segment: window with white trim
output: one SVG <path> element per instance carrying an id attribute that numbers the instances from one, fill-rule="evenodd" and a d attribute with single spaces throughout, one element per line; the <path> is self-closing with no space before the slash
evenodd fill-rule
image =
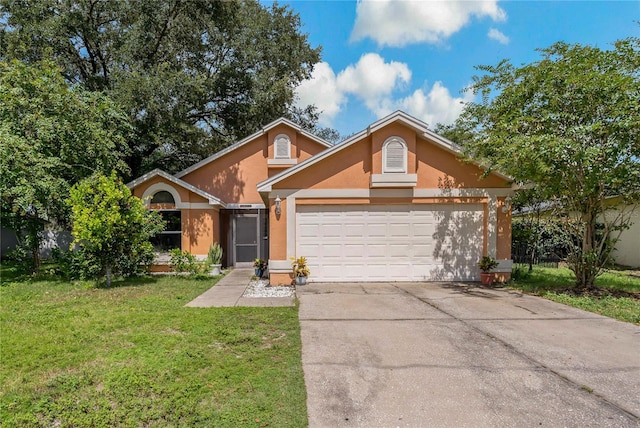
<path id="1" fill-rule="evenodd" d="M 288 136 L 284 134 L 281 134 L 275 137 L 274 144 L 274 159 L 291 159 L 291 142 Z"/>
<path id="2" fill-rule="evenodd" d="M 383 154 L 383 160 L 382 173 L 407 173 L 407 145 L 400 137 L 391 137 L 385 141 L 382 148 Z"/>

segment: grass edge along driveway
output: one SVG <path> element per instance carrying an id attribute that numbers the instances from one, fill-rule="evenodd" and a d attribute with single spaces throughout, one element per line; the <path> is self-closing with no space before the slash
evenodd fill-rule
<path id="1" fill-rule="evenodd" d="M 534 267 L 532 272 L 512 281 L 508 286 L 530 294 L 536 295 L 567 305 L 623 321 L 640 325 L 640 278 L 637 271 L 609 270 L 597 278 L 595 283 L 599 290 L 599 295 L 577 292 L 573 288 L 573 278 L 571 272 L 568 268 L 550 268 Z M 526 271 L 528 267 L 524 266 L 521 271 Z"/>
<path id="2" fill-rule="evenodd" d="M 186 303 L 213 285 L 214 281 L 172 276 L 156 277 L 124 281 L 109 289 L 89 288 L 82 284 L 52 279 L 10 281 L 5 272 L 1 289 L 0 323 L 2 327 L 0 349 L 2 364 L 0 368 L 0 420 L 4 427 L 25 426 L 211 426 L 222 427 L 307 426 L 306 397 L 301 361 L 301 346 L 297 307 L 273 308 L 184 308 Z"/>

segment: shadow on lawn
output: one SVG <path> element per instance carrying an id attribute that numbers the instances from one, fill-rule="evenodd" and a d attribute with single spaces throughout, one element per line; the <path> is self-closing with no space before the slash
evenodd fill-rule
<path id="1" fill-rule="evenodd" d="M 596 286 L 591 288 L 575 287 L 554 288 L 540 291 L 551 291 L 560 294 L 564 294 L 575 297 L 589 297 L 599 299 L 608 297 L 619 298 L 628 298 L 638 300 L 640 301 L 640 292 L 631 292 L 619 289 L 605 288 L 598 286 Z"/>
<path id="2" fill-rule="evenodd" d="M 636 300 L 640 300 L 640 290 L 637 284 L 633 284 L 626 281 L 625 276 L 632 278 L 639 278 L 628 271 L 623 273 L 619 270 L 613 270 L 605 272 L 605 275 L 596 279 L 596 286 L 592 287 L 583 287 L 574 285 L 574 279 L 568 269 L 541 269 L 525 273 L 519 278 L 515 278 L 510 286 L 540 295 L 547 293 L 563 294 L 574 297 L 588 297 L 596 299 L 600 299 L 609 297 L 618 298 L 628 298 Z"/>
<path id="3" fill-rule="evenodd" d="M 36 282 L 44 281 L 57 284 L 72 283 L 82 284 L 89 288 L 105 289 L 109 288 L 132 287 L 154 284 L 158 282 L 158 277 L 151 275 L 147 275 L 126 278 L 118 277 L 114 278 L 110 287 L 106 287 L 106 282 L 104 277 L 99 279 L 81 280 L 66 278 L 58 272 L 55 265 L 51 264 L 43 263 L 39 273 L 35 274 L 27 271 L 18 264 L 10 261 L 3 261 L 0 265 L 0 287 L 8 286 L 12 284 Z"/>

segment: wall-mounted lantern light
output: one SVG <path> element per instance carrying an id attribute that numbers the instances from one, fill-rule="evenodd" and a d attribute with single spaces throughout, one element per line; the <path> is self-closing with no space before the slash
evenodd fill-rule
<path id="1" fill-rule="evenodd" d="M 278 195 L 275 200 L 275 213 L 276 215 L 280 215 L 281 213 L 281 200 L 279 196 L 280 195 Z"/>
<path id="2" fill-rule="evenodd" d="M 504 213 L 508 213 L 511 207 L 511 197 L 509 196 L 508 195 L 505 199 L 504 204 L 502 207 L 502 212 Z"/>

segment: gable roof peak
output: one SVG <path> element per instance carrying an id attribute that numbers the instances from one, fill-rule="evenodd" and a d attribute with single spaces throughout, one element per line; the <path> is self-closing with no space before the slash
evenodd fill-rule
<path id="1" fill-rule="evenodd" d="M 272 185 L 346 148 L 379 130 L 393 123 L 399 122 L 412 129 L 419 135 L 424 138 L 429 140 L 439 147 L 457 156 L 463 156 L 463 150 L 461 146 L 450 140 L 433 132 L 426 123 L 400 110 L 398 110 L 372 123 L 365 129 L 357 133 L 337 144 L 293 167 L 285 170 L 265 180 L 258 184 L 258 192 L 270 191 Z M 498 176 L 509 180 L 511 178 L 496 171 L 492 171 Z M 471 162 L 482 168 L 487 168 L 476 162 Z"/>
<path id="2" fill-rule="evenodd" d="M 126 184 L 129 189 L 132 189 L 143 183 L 148 181 L 157 176 L 161 177 L 172 183 L 198 195 L 207 200 L 209 204 L 225 207 L 226 205 L 223 201 L 207 192 L 192 185 L 158 168 L 153 170 Z"/>
<path id="3" fill-rule="evenodd" d="M 181 171 L 175 174 L 175 177 L 180 178 L 235 150 L 253 140 L 267 133 L 272 129 L 279 125 L 283 124 L 291 128 L 300 134 L 326 147 L 332 147 L 332 144 L 317 136 L 305 130 L 299 125 L 284 117 L 280 117 L 266 125 L 256 132 L 200 161 Z"/>

